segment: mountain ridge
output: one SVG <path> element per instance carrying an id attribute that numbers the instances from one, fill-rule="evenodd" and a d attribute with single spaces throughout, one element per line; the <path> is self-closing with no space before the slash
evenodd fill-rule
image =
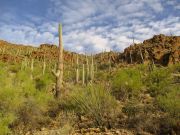
<path id="1" fill-rule="evenodd" d="M 97 63 L 102 63 L 102 62 L 106 63 L 110 61 L 117 64 L 121 63 L 128 64 L 138 64 L 143 63 L 145 64 L 150 63 L 159 64 L 165 66 L 172 64 L 174 64 L 180 62 L 180 36 L 166 36 L 162 34 L 158 35 L 156 35 L 149 39 L 145 40 L 141 43 L 136 44 L 136 43 L 130 45 L 129 47 L 125 48 L 123 52 L 116 52 L 112 51 L 108 52 L 104 52 L 98 53 L 93 55 L 96 60 L 97 58 Z M 57 46 L 52 44 L 41 44 L 37 47 L 35 47 L 30 45 L 24 46 L 26 45 L 10 43 L 6 41 L 2 40 L 0 40 L 0 60 L 7 61 L 20 61 L 25 57 L 39 59 L 39 60 L 44 58 L 42 57 L 46 57 L 46 59 L 51 59 L 55 60 L 56 59 L 58 54 L 57 51 Z M 80 54 L 73 52 L 68 51 L 64 50 L 64 60 L 68 62 L 72 62 L 75 61 L 76 57 L 77 54 L 80 55 L 80 61 L 84 62 L 85 56 L 84 54 Z"/>

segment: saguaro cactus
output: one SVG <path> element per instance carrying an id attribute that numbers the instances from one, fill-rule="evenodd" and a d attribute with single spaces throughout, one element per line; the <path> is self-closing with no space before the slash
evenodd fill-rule
<path id="1" fill-rule="evenodd" d="M 111 72 L 111 59 L 110 57 L 108 61 L 110 62 L 108 62 L 109 64 L 109 72 Z"/>
<path id="2" fill-rule="evenodd" d="M 89 77 L 89 64 L 87 54 L 86 57 L 86 71 L 87 69 L 86 74 L 86 85 L 88 83 Z"/>
<path id="3" fill-rule="evenodd" d="M 43 76 L 45 73 L 46 67 L 45 56 L 44 54 L 43 66 Z"/>
<path id="4" fill-rule="evenodd" d="M 94 77 L 94 64 L 93 55 L 91 55 L 91 74 L 90 72 L 91 81 L 93 81 Z"/>
<path id="5" fill-rule="evenodd" d="M 144 60 L 142 52 L 140 46 L 139 48 L 140 54 L 142 61 L 143 65 L 144 64 Z"/>
<path id="6" fill-rule="evenodd" d="M 62 24 L 59 24 L 59 40 L 58 55 L 58 62 L 57 64 L 58 66 L 56 71 L 53 70 L 53 74 L 55 75 L 56 79 L 56 87 L 55 91 L 56 89 L 55 97 L 59 98 L 60 97 L 61 87 L 62 89 L 63 77 L 63 48 L 62 33 Z"/>
<path id="7" fill-rule="evenodd" d="M 82 83 L 84 86 L 85 79 L 85 75 L 84 64 L 82 66 Z"/>
<path id="8" fill-rule="evenodd" d="M 80 82 L 79 81 L 79 60 L 78 55 L 77 53 L 76 60 L 76 83 Z"/>
<path id="9" fill-rule="evenodd" d="M 132 65 L 133 60 L 132 62 L 132 50 L 130 50 L 130 62 Z"/>
<path id="10" fill-rule="evenodd" d="M 33 79 L 33 75 L 34 67 L 34 59 L 32 57 L 31 62 L 31 79 Z"/>

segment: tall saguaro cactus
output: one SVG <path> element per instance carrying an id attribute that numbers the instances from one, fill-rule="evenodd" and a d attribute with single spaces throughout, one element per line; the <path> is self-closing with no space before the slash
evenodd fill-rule
<path id="1" fill-rule="evenodd" d="M 89 78 L 89 64 L 87 54 L 86 56 L 86 84 L 88 84 Z"/>
<path id="2" fill-rule="evenodd" d="M 91 80 L 93 83 L 94 75 L 94 64 L 93 55 L 91 55 L 91 73 L 90 74 Z"/>
<path id="3" fill-rule="evenodd" d="M 60 93 L 62 88 L 63 78 L 63 48 L 62 33 L 62 24 L 59 24 L 59 42 L 58 53 L 58 57 L 57 70 L 55 71 L 53 71 L 54 76 L 55 74 L 56 80 L 56 90 L 55 97 L 59 98 L 60 97 Z"/>
<path id="4" fill-rule="evenodd" d="M 30 75 L 31 79 L 33 79 L 33 75 L 34 67 L 34 59 L 32 57 L 31 62 L 31 77 Z"/>
<path id="5" fill-rule="evenodd" d="M 85 75 L 84 64 L 82 66 L 82 83 L 84 86 L 85 80 Z"/>
<path id="6" fill-rule="evenodd" d="M 76 83 L 80 82 L 79 81 L 79 60 L 78 55 L 77 53 L 76 62 Z"/>
<path id="7" fill-rule="evenodd" d="M 140 46 L 139 48 L 140 54 L 142 62 L 142 64 L 144 64 L 144 60 L 142 52 Z"/>
<path id="8" fill-rule="evenodd" d="M 130 50 L 130 63 L 132 64 L 133 63 L 132 58 L 132 50 Z"/>
<path id="9" fill-rule="evenodd" d="M 43 76 L 45 74 L 46 66 L 45 56 L 44 54 L 43 66 Z"/>

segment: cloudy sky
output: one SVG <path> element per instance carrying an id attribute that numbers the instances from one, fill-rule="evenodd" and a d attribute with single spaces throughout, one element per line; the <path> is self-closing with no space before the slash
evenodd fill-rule
<path id="1" fill-rule="evenodd" d="M 58 24 L 60 21 L 63 25 L 63 37 L 65 49 L 78 52 L 96 53 L 106 49 L 107 50 L 121 51 L 132 43 L 133 36 L 136 43 L 152 37 L 153 35 L 162 33 L 168 35 L 172 34 L 175 35 L 180 35 L 180 0 L 0 0 L 0 39 L 15 43 L 26 44 L 37 46 L 42 43 L 58 44 Z"/>

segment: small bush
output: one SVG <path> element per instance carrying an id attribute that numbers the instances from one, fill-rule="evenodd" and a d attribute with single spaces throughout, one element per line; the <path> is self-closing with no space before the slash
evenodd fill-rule
<path id="1" fill-rule="evenodd" d="M 52 96 L 50 95 L 43 89 L 40 90 L 36 89 L 34 80 L 30 79 L 28 71 L 17 71 L 16 73 L 12 72 L 7 69 L 4 69 L 0 71 L 0 121 L 0 133 L 5 134 L 6 134 L 11 131 L 10 126 L 11 124 L 11 128 L 17 126 L 21 123 L 29 128 L 36 128 L 35 126 L 39 125 L 41 123 L 46 120 L 47 115 L 44 114 L 48 111 L 49 101 L 53 100 Z"/>
<path id="2" fill-rule="evenodd" d="M 137 69 L 123 69 L 119 71 L 118 71 L 116 75 L 114 77 L 112 83 L 113 95 L 115 95 L 117 99 L 124 100 L 125 100 L 134 96 L 138 96 L 139 92 L 141 92 L 143 88 L 143 84 L 141 79 L 141 75 Z"/>
<path id="3" fill-rule="evenodd" d="M 165 95 L 160 95 L 157 97 L 157 101 L 160 108 L 164 111 L 169 113 L 171 117 L 175 118 L 176 119 L 180 119 L 180 97 L 179 99 L 180 95 L 180 88 L 178 86 L 174 87 L 176 86 L 172 87 L 171 87 L 169 92 Z"/>
<path id="4" fill-rule="evenodd" d="M 148 88 L 148 90 L 152 96 L 156 96 L 155 97 L 159 95 L 166 94 L 169 90 L 169 86 L 170 86 L 172 82 L 171 73 L 168 69 L 164 68 L 158 68 L 154 69 L 151 73 L 150 72 L 146 79 L 146 82 L 145 82 Z"/>
<path id="5" fill-rule="evenodd" d="M 11 133 L 11 130 L 9 129 L 9 125 L 12 124 L 15 118 L 14 114 L 11 113 L 5 114 L 0 113 L 0 135 L 5 135 Z"/>

